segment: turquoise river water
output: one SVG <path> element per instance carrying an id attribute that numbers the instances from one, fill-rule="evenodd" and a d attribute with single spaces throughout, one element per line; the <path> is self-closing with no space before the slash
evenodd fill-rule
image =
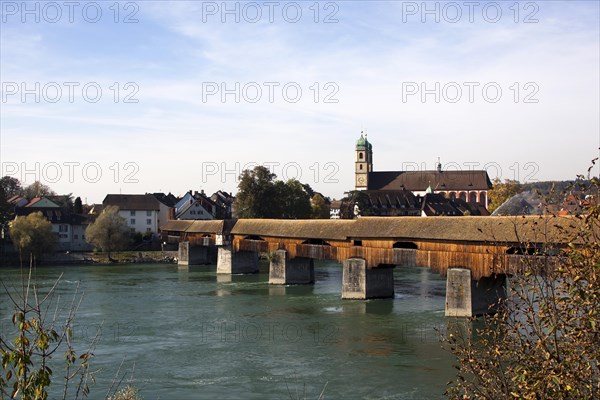
<path id="1" fill-rule="evenodd" d="M 268 265 L 261 263 L 261 273 L 252 275 L 216 276 L 216 266 L 195 266 L 187 268 L 164 264 L 93 266 L 37 267 L 35 280 L 43 293 L 63 273 L 56 292 L 60 297 L 60 305 L 67 307 L 78 285 L 84 296 L 77 313 L 74 334 L 79 351 L 99 332 L 99 341 L 94 351 L 92 369 L 96 370 L 96 383 L 91 386 L 90 399 L 103 399 L 119 369 L 138 388 L 144 399 L 317 399 L 323 390 L 326 399 L 441 399 L 447 383 L 453 376 L 453 357 L 441 348 L 436 330 L 443 331 L 447 322 L 444 313 L 445 280 L 427 269 L 402 267 L 395 268 L 395 298 L 364 301 L 341 300 L 342 266 L 336 263 L 316 262 L 314 285 L 278 286 L 268 284 Z M 14 312 L 3 289 L 0 295 L 0 333 L 5 337 L 11 334 L 10 316 Z M 1 268 L 0 277 L 8 287 L 19 287 L 20 269 Z"/>

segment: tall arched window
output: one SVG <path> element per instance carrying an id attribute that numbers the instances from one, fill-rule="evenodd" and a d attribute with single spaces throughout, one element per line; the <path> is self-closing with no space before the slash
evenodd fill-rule
<path id="1" fill-rule="evenodd" d="M 486 192 L 483 192 L 483 191 L 479 193 L 479 203 L 483 205 L 487 204 L 486 203 Z"/>
<path id="2" fill-rule="evenodd" d="M 477 203 L 477 192 L 470 192 L 469 197 L 469 203 Z"/>

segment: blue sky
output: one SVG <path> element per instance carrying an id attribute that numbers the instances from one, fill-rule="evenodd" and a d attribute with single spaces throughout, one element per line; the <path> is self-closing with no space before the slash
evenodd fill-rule
<path id="1" fill-rule="evenodd" d="M 30 184 L 37 177 L 60 193 L 74 193 L 90 203 L 102 201 L 106 193 L 183 192 L 192 189 L 236 191 L 236 176 L 245 167 L 265 163 L 281 178 L 297 178 L 329 196 L 338 198 L 353 187 L 354 143 L 364 129 L 373 145 L 375 170 L 432 169 L 438 157 L 450 169 L 488 168 L 490 176 L 524 181 L 572 178 L 586 171 L 600 144 L 599 9 L 598 1 L 476 2 L 309 1 L 305 2 L 96 1 L 76 3 L 1 1 L 0 80 L 2 84 L 0 157 L 2 171 Z"/>

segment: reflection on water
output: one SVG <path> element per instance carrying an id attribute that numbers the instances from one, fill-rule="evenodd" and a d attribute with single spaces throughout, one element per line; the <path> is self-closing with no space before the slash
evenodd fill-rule
<path id="1" fill-rule="evenodd" d="M 134 382 L 146 399 L 205 399 L 224 398 L 289 399 L 288 387 L 302 394 L 306 383 L 307 398 L 317 398 L 325 385 L 327 398 L 372 399 L 441 399 L 447 381 L 452 377 L 452 357 L 441 349 L 436 330 L 445 330 L 444 303 L 445 280 L 425 269 L 401 267 L 395 269 L 395 298 L 364 301 L 340 300 L 342 273 L 340 264 L 316 262 L 315 285 L 284 286 L 268 285 L 268 269 L 262 264 L 260 273 L 249 275 L 216 275 L 216 266 L 134 265 L 37 268 L 37 283 L 47 289 L 60 274 L 65 273 L 57 289 L 63 299 L 68 298 L 78 284 L 86 292 L 79 310 L 75 333 L 78 345 L 85 345 L 97 334 L 101 335 L 93 366 L 100 369 L 91 398 L 102 398 L 121 363 L 124 368 L 134 368 Z M 0 326 L 3 334 L 10 329 L 10 312 L 6 295 L 0 296 Z M 2 280 L 16 286 L 20 280 L 18 269 L 1 269 Z"/>

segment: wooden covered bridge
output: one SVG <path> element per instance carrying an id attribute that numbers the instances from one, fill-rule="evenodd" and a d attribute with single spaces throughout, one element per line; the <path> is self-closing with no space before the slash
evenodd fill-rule
<path id="1" fill-rule="evenodd" d="M 446 314 L 460 316 L 482 313 L 504 293 L 505 276 L 519 272 L 523 267 L 524 255 L 535 253 L 543 248 L 547 256 L 549 243 L 555 256 L 572 238 L 577 227 L 577 219 L 570 217 L 536 217 L 364 217 L 354 220 L 284 220 L 250 219 L 201 221 L 181 220 L 169 221 L 161 227 L 164 241 L 179 242 L 179 263 L 185 265 L 213 263 L 211 248 L 217 247 L 217 273 L 257 273 L 259 252 L 268 255 L 270 262 L 269 282 L 273 284 L 300 284 L 314 282 L 314 259 L 335 260 L 343 265 L 342 298 L 362 299 L 393 296 L 393 266 L 418 266 L 427 267 L 447 277 Z M 547 263 L 549 257 L 541 256 Z"/>

